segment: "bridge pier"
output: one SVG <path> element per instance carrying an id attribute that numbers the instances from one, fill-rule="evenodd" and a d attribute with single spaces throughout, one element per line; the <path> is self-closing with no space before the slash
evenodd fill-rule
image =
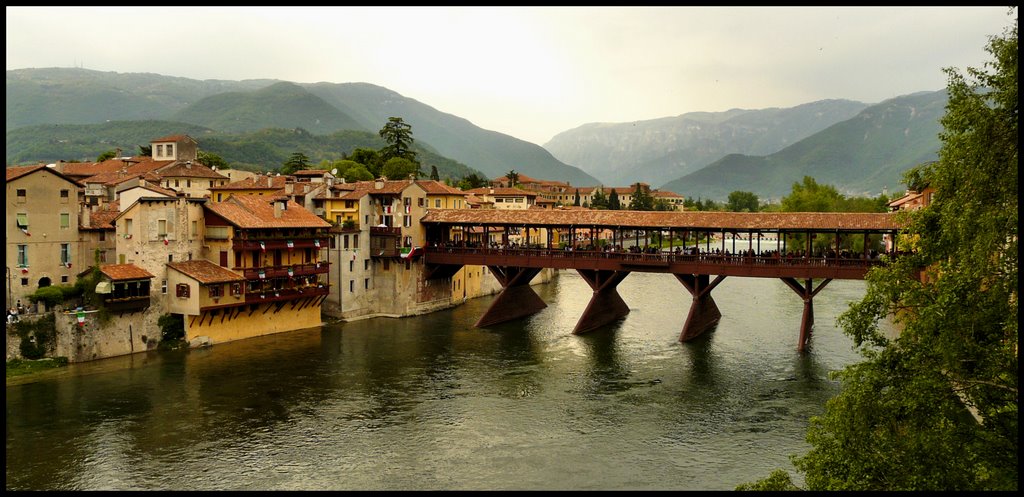
<path id="1" fill-rule="evenodd" d="M 530 281 L 543 269 L 509 266 L 487 266 L 503 288 L 482 317 L 476 322 L 475 327 L 484 327 L 533 314 L 547 307 L 546 303 L 530 288 Z"/>
<path id="2" fill-rule="evenodd" d="M 706 274 L 673 274 L 682 283 L 693 296 L 693 300 L 679 339 L 680 342 L 685 342 L 699 336 L 719 322 L 721 313 L 711 295 L 712 289 L 725 279 L 725 275 L 718 275 L 714 281 L 710 282 L 710 275 Z"/>
<path id="3" fill-rule="evenodd" d="M 803 299 L 804 305 L 801 323 L 798 347 L 798 352 L 804 352 L 809 344 L 814 321 L 813 312 L 813 297 L 829 283 L 832 279 L 824 279 L 817 288 L 813 288 L 813 282 L 811 278 L 806 279 L 803 286 L 794 278 L 779 278 L 788 286 L 792 289 Z"/>
<path id="4" fill-rule="evenodd" d="M 631 272 L 625 271 L 577 269 L 577 271 L 590 286 L 593 290 L 593 295 L 572 333 L 579 334 L 596 329 L 626 316 L 630 311 L 628 306 L 617 292 L 616 287 Z"/>

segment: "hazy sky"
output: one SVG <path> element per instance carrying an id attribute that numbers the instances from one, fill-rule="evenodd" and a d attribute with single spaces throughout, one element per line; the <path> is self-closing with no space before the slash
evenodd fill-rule
<path id="1" fill-rule="evenodd" d="M 824 99 L 848 99 L 871 103 L 914 92 L 940 90 L 947 85 L 943 67 L 982 67 L 990 58 L 984 49 L 990 36 L 999 35 L 1013 22 L 1006 7 L 981 7 L 472 7 L 264 7 L 6 7 L 7 68 L 78 67 L 102 71 L 145 72 L 195 79 L 241 80 L 266 78 L 298 82 L 364 82 L 382 86 L 479 126 L 542 145 L 559 133 L 590 122 L 623 122 L 652 119 L 697 111 L 723 111 L 733 108 L 788 107 Z"/>

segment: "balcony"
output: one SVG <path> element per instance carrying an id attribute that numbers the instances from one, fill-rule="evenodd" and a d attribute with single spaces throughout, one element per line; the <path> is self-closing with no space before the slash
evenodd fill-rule
<path id="1" fill-rule="evenodd" d="M 401 237 L 401 227 L 389 227 L 375 226 L 370 228 L 370 232 L 371 236 L 388 236 Z"/>
<path id="2" fill-rule="evenodd" d="M 271 302 L 285 301 L 314 296 L 325 296 L 329 294 L 330 285 L 324 284 L 302 288 L 293 288 L 274 290 L 269 290 L 245 293 L 245 304 L 255 304 Z"/>
<path id="3" fill-rule="evenodd" d="M 329 247 L 329 238 L 325 237 L 307 238 L 294 237 L 286 239 L 281 238 L 267 239 L 234 239 L 232 244 L 233 250 L 268 250 L 299 249 L 312 248 L 317 249 Z"/>
<path id="4" fill-rule="evenodd" d="M 142 311 L 149 307 L 151 303 L 151 299 L 149 295 L 143 296 L 127 297 L 115 298 L 111 297 L 103 299 L 103 307 L 111 312 L 120 313 Z"/>
<path id="5" fill-rule="evenodd" d="M 242 271 L 244 277 L 249 280 L 255 280 L 277 278 L 307 276 L 317 274 L 324 274 L 328 273 L 330 264 L 327 262 L 300 264 L 289 266 L 282 266 L 258 268 L 250 268 L 234 269 L 237 271 Z"/>

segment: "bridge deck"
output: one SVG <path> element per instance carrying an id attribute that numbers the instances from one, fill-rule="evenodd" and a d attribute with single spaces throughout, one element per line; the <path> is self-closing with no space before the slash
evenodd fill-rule
<path id="1" fill-rule="evenodd" d="M 795 258 L 759 256 L 672 254 L 665 252 L 659 254 L 597 251 L 572 251 L 552 249 L 515 249 L 472 247 L 429 247 L 425 250 L 424 263 L 435 265 L 473 265 L 645 272 L 681 274 L 712 274 L 716 275 L 777 278 L 802 278 L 863 279 L 867 271 L 873 266 L 882 264 L 884 259 L 844 258 L 839 257 Z"/>

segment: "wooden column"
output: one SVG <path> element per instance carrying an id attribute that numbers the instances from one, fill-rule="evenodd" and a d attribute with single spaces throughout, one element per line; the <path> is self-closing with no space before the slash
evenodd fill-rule
<path id="1" fill-rule="evenodd" d="M 616 290 L 616 286 L 630 273 L 626 271 L 596 270 L 577 269 L 577 271 L 590 286 L 593 290 L 593 295 L 572 333 L 579 334 L 590 331 L 615 321 L 627 315 L 631 311 Z"/>
<path id="2" fill-rule="evenodd" d="M 721 317 L 721 313 L 711 296 L 711 290 L 725 279 L 724 275 L 718 275 L 714 281 L 709 283 L 710 276 L 706 274 L 673 274 L 686 288 L 694 297 L 685 323 L 681 333 L 679 341 L 686 342 L 700 335 L 717 324 Z"/>
<path id="3" fill-rule="evenodd" d="M 809 278 L 805 280 L 804 285 L 802 285 L 794 278 L 779 278 L 799 295 L 803 299 L 804 305 L 798 345 L 798 351 L 804 352 L 809 344 L 811 336 L 814 320 L 813 311 L 813 297 L 825 287 L 832 279 L 824 279 L 817 288 L 813 288 L 813 281 Z"/>
<path id="4" fill-rule="evenodd" d="M 487 266 L 503 288 L 486 312 L 476 323 L 475 327 L 484 327 L 533 314 L 547 307 L 546 303 L 530 288 L 530 281 L 543 269 L 539 268 L 525 268 L 509 266 Z"/>

